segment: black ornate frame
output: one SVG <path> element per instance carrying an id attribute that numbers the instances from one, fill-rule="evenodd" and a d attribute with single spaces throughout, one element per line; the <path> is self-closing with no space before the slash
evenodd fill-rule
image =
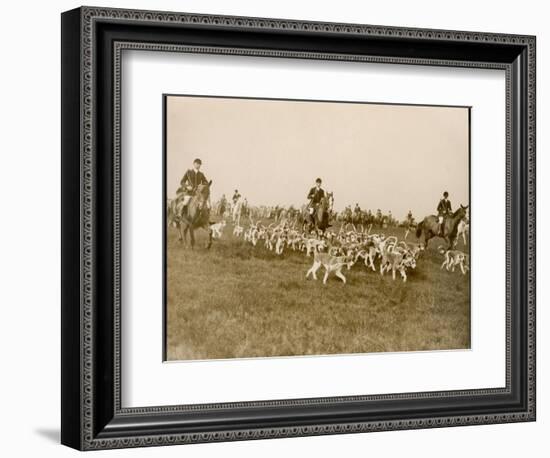
<path id="1" fill-rule="evenodd" d="M 535 37 L 527 36 L 239 17 L 231 17 L 84 7 L 62 13 L 62 443 L 82 450 L 420 428 L 497 423 L 535 420 Z M 120 73 L 121 53 L 126 49 L 337 60 L 502 69 L 506 71 L 507 163 L 506 291 L 507 327 L 506 387 L 489 389 L 231 403 L 169 406 L 145 408 L 122 408 L 120 398 Z"/>

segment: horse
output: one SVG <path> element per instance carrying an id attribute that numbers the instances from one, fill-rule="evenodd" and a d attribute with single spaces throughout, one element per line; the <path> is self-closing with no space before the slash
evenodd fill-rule
<path id="1" fill-rule="evenodd" d="M 449 245 L 449 249 L 452 249 L 455 243 L 457 236 L 457 228 L 461 220 L 465 217 L 468 207 L 460 205 L 460 208 L 455 211 L 452 215 L 445 218 L 443 225 L 443 237 Z M 428 215 L 418 225 L 416 231 L 416 237 L 419 238 L 424 231 L 424 247 L 427 248 L 428 242 L 432 237 L 440 237 L 439 232 L 438 216 L 434 215 Z"/>
<path id="2" fill-rule="evenodd" d="M 244 201 L 244 200 L 240 195 L 237 200 L 235 202 L 232 209 L 232 220 L 234 224 L 239 225 L 240 225 L 241 214 L 243 209 Z"/>
<path id="3" fill-rule="evenodd" d="M 198 185 L 194 195 L 191 198 L 187 206 L 187 211 L 184 213 L 183 203 L 179 202 L 177 209 L 177 224 L 179 232 L 179 241 L 186 243 L 187 237 L 187 232 L 189 232 L 190 238 L 191 248 L 194 248 L 195 241 L 194 234 L 194 229 L 202 228 L 208 232 L 208 240 L 206 248 L 209 249 L 212 243 L 212 230 L 210 226 L 210 209 L 206 206 L 210 195 L 210 188 L 212 181 L 208 183 Z"/>
<path id="4" fill-rule="evenodd" d="M 460 222 L 457 229 L 457 239 L 455 242 L 455 246 L 457 242 L 459 237 L 462 236 L 464 245 L 467 245 L 467 237 L 469 234 L 469 221 L 467 217 L 461 221 Z"/>
<path id="5" fill-rule="evenodd" d="M 172 226 L 177 226 L 176 221 L 175 211 L 176 205 L 176 200 L 174 199 L 167 199 L 166 208 L 166 215 L 167 225 L 169 226 L 174 225 Z"/>
<path id="6" fill-rule="evenodd" d="M 324 233 L 327 228 L 330 227 L 329 220 L 330 213 L 332 209 L 333 202 L 334 200 L 332 191 L 321 198 L 321 199 L 312 216 L 308 214 L 304 222 L 304 227 L 307 223 L 307 227 L 310 232 L 314 229 L 317 229 Z M 307 212 L 310 209 L 306 209 Z"/>

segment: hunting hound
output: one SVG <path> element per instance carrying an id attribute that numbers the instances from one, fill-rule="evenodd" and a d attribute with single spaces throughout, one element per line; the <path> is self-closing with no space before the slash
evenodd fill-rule
<path id="1" fill-rule="evenodd" d="M 345 283 L 346 283 L 346 279 L 342 272 L 342 268 L 346 265 L 349 270 L 354 263 L 352 256 L 333 256 L 327 253 L 314 252 L 314 261 L 312 266 L 308 271 L 306 275 L 306 280 L 310 274 L 312 275 L 314 280 L 317 280 L 316 272 L 318 271 L 320 267 L 325 267 L 325 274 L 323 280 L 323 284 L 326 284 L 329 274 L 333 273 Z"/>
<path id="2" fill-rule="evenodd" d="M 221 222 L 214 224 L 213 223 L 210 227 L 212 231 L 212 237 L 215 238 L 219 239 L 221 238 L 223 229 L 225 228 L 226 222 L 227 221 L 223 220 Z"/>
<path id="3" fill-rule="evenodd" d="M 396 278 L 396 271 L 399 271 L 405 283 L 407 279 L 406 269 L 409 268 L 415 269 L 416 265 L 416 260 L 412 253 L 393 246 L 384 253 L 380 266 L 380 273 L 381 275 L 390 270 L 392 271 L 392 277 L 394 281 Z"/>
<path id="4" fill-rule="evenodd" d="M 283 232 L 277 239 L 275 245 L 275 253 L 280 256 L 283 252 L 284 247 L 287 242 L 287 237 Z"/>
<path id="5" fill-rule="evenodd" d="M 441 266 L 441 269 L 446 268 L 447 271 L 455 271 L 456 266 L 460 267 L 462 274 L 463 272 L 464 276 L 469 269 L 468 263 L 467 265 L 468 255 L 462 251 L 456 250 L 444 250 L 446 249 L 440 245 L 439 249 L 440 253 L 444 255 L 444 260 Z"/>
<path id="6" fill-rule="evenodd" d="M 316 253 L 320 251 L 322 249 L 326 247 L 326 242 L 323 240 L 318 239 L 314 238 L 309 238 L 305 241 L 306 255 L 306 256 L 310 256 L 310 253 Z"/>
<path id="7" fill-rule="evenodd" d="M 233 235 L 237 237 L 241 236 L 242 235 L 244 231 L 244 227 L 237 224 L 234 228 L 233 231 Z"/>
<path id="8" fill-rule="evenodd" d="M 356 261 L 359 258 L 363 258 L 365 266 L 368 268 L 369 266 L 373 271 L 377 271 L 374 264 L 375 259 L 378 254 L 377 250 L 373 242 L 370 241 L 365 244 L 363 248 L 358 250 L 356 257 Z"/>

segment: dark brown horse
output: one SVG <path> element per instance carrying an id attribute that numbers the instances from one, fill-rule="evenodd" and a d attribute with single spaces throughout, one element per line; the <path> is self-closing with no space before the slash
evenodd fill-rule
<path id="1" fill-rule="evenodd" d="M 333 193 L 331 192 L 322 197 L 312 216 L 308 214 L 304 222 L 305 227 L 307 223 L 307 227 L 308 231 L 315 229 L 319 230 L 324 233 L 327 228 L 330 227 L 329 220 L 330 214 L 332 210 L 333 200 Z M 310 209 L 306 209 L 307 212 Z"/>
<path id="2" fill-rule="evenodd" d="M 454 246 L 457 235 L 457 229 L 460 222 L 466 215 L 466 213 L 468 206 L 464 206 L 460 205 L 460 208 L 455 211 L 452 215 L 445 218 L 443 225 L 443 237 L 449 245 L 449 250 Z M 434 237 L 440 237 L 439 232 L 438 216 L 434 215 L 426 216 L 423 221 L 418 224 L 416 231 L 416 237 L 419 238 L 423 231 L 425 240 L 424 245 L 426 248 L 429 240 Z"/>
<path id="3" fill-rule="evenodd" d="M 189 231 L 191 248 L 193 248 L 195 244 L 194 230 L 200 228 L 205 229 L 208 233 L 208 237 L 207 248 L 210 248 L 212 243 L 212 231 L 210 227 L 210 210 L 207 205 L 210 194 L 211 181 L 207 184 L 200 184 L 191 198 L 187 206 L 187 211 L 184 211 L 182 202 L 178 203 L 176 209 L 177 218 L 176 222 L 179 232 L 179 240 L 186 243 L 187 239 L 187 233 Z"/>

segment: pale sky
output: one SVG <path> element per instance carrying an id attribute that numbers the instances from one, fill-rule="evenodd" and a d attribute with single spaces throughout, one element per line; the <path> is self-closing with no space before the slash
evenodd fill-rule
<path id="1" fill-rule="evenodd" d="M 454 210 L 460 204 L 469 204 L 468 159 L 469 141 L 469 108 L 353 103 L 168 96 L 166 108 L 167 153 L 167 196 L 173 197 L 183 175 L 196 156 L 202 159 L 202 171 L 212 181 L 212 197 L 215 201 L 224 193 L 229 199 L 236 188 L 253 205 L 293 205 L 298 207 L 307 202 L 306 195 L 317 177 L 322 178 L 324 190 L 334 192 L 336 211 L 357 203 L 364 209 L 390 211 L 401 221 L 410 208 L 417 219 L 434 212 L 443 191 L 448 190 Z"/>

